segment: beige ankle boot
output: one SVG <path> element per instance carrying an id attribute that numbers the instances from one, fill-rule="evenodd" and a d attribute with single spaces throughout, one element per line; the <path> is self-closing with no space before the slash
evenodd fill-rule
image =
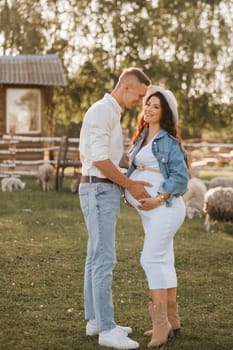
<path id="1" fill-rule="evenodd" d="M 152 319 L 152 313 L 153 303 L 151 302 L 149 302 L 148 306 L 148 310 L 151 317 Z M 151 329 L 149 330 L 144 332 L 144 336 L 152 336 L 153 330 Z"/>
<path id="2" fill-rule="evenodd" d="M 167 304 L 167 311 L 168 319 L 172 327 L 174 334 L 177 334 L 180 330 L 181 326 L 180 321 L 178 310 L 178 304 L 175 302 L 169 301 Z"/>
<path id="3" fill-rule="evenodd" d="M 173 333 L 171 325 L 168 321 L 167 314 L 167 303 L 165 302 L 161 302 L 157 305 L 153 305 L 151 306 L 149 311 L 152 317 L 153 329 L 152 337 L 150 342 L 147 347 L 159 347 L 167 342 L 168 339 L 172 334 Z"/>
<path id="4" fill-rule="evenodd" d="M 180 322 L 180 320 L 178 312 L 178 304 L 175 302 L 170 301 L 170 302 L 167 303 L 167 310 L 168 320 L 170 323 L 172 327 L 175 336 L 178 332 L 179 332 L 181 327 Z M 151 330 L 149 330 L 144 332 L 144 336 L 152 336 L 153 331 Z M 149 304 L 149 312 L 150 312 L 152 305 L 151 301 Z"/>

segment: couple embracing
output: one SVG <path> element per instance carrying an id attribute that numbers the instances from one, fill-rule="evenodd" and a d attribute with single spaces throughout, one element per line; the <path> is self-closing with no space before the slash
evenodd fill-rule
<path id="1" fill-rule="evenodd" d="M 121 349 L 135 349 L 139 347 L 138 342 L 130 338 L 131 327 L 115 324 L 112 296 L 112 273 L 116 263 L 115 240 L 115 228 L 123 190 L 127 202 L 136 209 L 141 217 L 145 236 L 141 259 L 141 264 L 145 272 L 150 293 L 149 311 L 152 321 L 152 329 L 144 333 L 151 337 L 148 347 L 159 347 L 167 342 L 168 338 L 181 329 L 176 298 L 177 280 L 174 259 L 173 238 L 185 217 L 185 207 L 182 196 L 187 189 L 189 174 L 186 157 L 177 129 L 178 116 L 177 101 L 172 92 L 160 86 L 152 85 L 150 80 L 142 70 L 132 67 L 123 71 L 116 85 L 111 93 L 106 93 L 103 98 L 92 105 L 85 115 L 80 135 L 80 157 L 82 164 L 82 175 L 79 188 L 80 202 L 88 233 L 88 240 L 84 284 L 84 301 L 86 325 L 86 336 L 98 335 L 98 345 Z M 142 103 L 142 111 L 139 115 L 137 129 L 132 139 L 132 146 L 130 152 L 130 164 L 127 176 L 120 171 L 119 165 L 123 152 L 122 128 L 120 123 L 122 108 L 130 108 Z"/>

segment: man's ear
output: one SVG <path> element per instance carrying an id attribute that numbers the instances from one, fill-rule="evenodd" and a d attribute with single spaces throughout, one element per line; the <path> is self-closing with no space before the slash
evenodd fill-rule
<path id="1" fill-rule="evenodd" d="M 130 89 L 131 85 L 130 83 L 126 83 L 124 86 L 124 90 L 127 91 Z"/>

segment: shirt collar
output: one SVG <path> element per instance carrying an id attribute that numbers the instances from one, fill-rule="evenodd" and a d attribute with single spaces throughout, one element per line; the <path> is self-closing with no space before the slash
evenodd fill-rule
<path id="1" fill-rule="evenodd" d="M 118 102 L 117 101 L 113 96 L 108 93 L 105 93 L 104 98 L 108 100 L 112 105 L 116 112 L 120 115 L 121 115 L 122 109 Z"/>

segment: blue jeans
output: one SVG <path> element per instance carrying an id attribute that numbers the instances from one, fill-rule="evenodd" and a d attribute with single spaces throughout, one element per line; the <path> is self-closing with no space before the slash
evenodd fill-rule
<path id="1" fill-rule="evenodd" d="M 88 237 L 87 254 L 85 267 L 84 286 L 84 296 L 85 318 L 89 320 L 94 318 L 100 331 L 111 329 L 115 327 L 113 303 L 112 300 L 112 272 L 116 264 L 115 239 L 115 228 L 120 206 L 121 193 L 117 185 L 109 183 L 92 183 L 90 184 L 80 184 L 79 189 L 80 202 L 82 211 L 84 216 L 88 232 Z"/>

